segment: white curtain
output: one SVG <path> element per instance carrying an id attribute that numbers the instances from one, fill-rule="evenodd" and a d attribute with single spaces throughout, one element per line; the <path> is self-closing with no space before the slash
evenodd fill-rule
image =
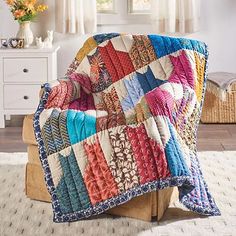
<path id="1" fill-rule="evenodd" d="M 151 19 L 154 30 L 158 32 L 173 33 L 179 32 L 180 33 L 191 33 L 199 30 L 200 12 L 200 0 L 151 0 Z"/>
<path id="2" fill-rule="evenodd" d="M 57 0 L 55 1 L 56 13 L 56 31 L 62 33 L 83 34 L 96 32 L 97 23 L 96 6 L 96 0 Z"/>

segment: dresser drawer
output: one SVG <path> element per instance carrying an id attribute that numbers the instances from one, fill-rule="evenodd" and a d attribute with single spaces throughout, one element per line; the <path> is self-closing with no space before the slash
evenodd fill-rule
<path id="1" fill-rule="evenodd" d="M 5 85 L 4 88 L 4 108 L 7 109 L 32 109 L 36 109 L 38 105 L 39 99 L 39 94 L 38 96 L 41 86 L 39 85 Z"/>
<path id="2" fill-rule="evenodd" d="M 3 70 L 4 82 L 15 82 L 19 83 L 24 82 L 46 82 L 48 78 L 47 58 L 23 58 L 17 57 L 19 58 L 4 58 L 3 61 Z"/>

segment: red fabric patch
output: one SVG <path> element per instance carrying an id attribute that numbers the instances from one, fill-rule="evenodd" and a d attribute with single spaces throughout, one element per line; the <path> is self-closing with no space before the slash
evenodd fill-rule
<path id="1" fill-rule="evenodd" d="M 170 170 L 169 170 L 167 161 L 164 150 L 156 141 L 148 137 L 150 145 L 152 149 L 152 151 L 156 166 L 158 175 L 158 179 L 160 178 L 164 178 L 172 176 L 170 174 Z"/>
<path id="2" fill-rule="evenodd" d="M 103 61 L 104 62 L 109 74 L 110 74 L 111 78 L 112 81 L 115 82 L 119 80 L 119 77 L 115 67 L 113 64 L 111 59 L 107 51 L 107 48 L 105 47 L 98 47 Z"/>
<path id="3" fill-rule="evenodd" d="M 116 51 L 117 55 L 119 58 L 121 64 L 123 68 L 125 75 L 127 75 L 135 71 L 135 69 L 132 62 L 130 57 L 128 53 L 126 52 L 120 51 Z"/>
<path id="4" fill-rule="evenodd" d="M 129 74 L 134 71 L 134 67 L 132 63 L 128 53 L 120 51 L 115 50 L 110 40 L 105 47 L 98 47 L 99 49 L 99 51 L 108 71 L 111 76 L 113 82 L 115 82 L 123 78 L 128 74 Z"/>
<path id="5" fill-rule="evenodd" d="M 85 142 L 84 143 L 85 152 L 86 152 L 88 160 L 88 164 L 85 171 L 84 178 L 85 184 L 89 194 L 91 202 L 93 205 L 103 200 L 105 200 L 114 196 L 118 194 L 118 190 L 117 185 L 111 173 L 104 156 L 101 147 L 97 138 L 96 139 L 95 143 L 90 145 Z"/>
<path id="6" fill-rule="evenodd" d="M 142 123 L 139 127 L 135 128 L 128 127 L 127 129 L 128 137 L 130 141 L 131 145 L 137 164 L 138 171 L 140 176 L 140 183 L 142 184 L 162 178 L 169 176 L 170 174 L 164 152 L 161 148 L 157 142 L 148 137 L 145 127 Z"/>
<path id="7" fill-rule="evenodd" d="M 73 88 L 72 89 L 71 81 L 60 81 L 60 84 L 52 88 L 52 89 L 49 95 L 47 102 L 45 106 L 46 109 L 57 107 L 57 108 L 66 109 L 68 108 L 69 102 L 71 100 L 71 96 Z"/>

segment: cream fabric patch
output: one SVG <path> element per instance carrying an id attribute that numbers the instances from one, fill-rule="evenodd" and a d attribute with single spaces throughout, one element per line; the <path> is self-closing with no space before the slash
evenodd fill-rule
<path id="1" fill-rule="evenodd" d="M 79 142 L 79 143 L 72 145 L 73 150 L 75 155 L 76 160 L 81 172 L 81 175 L 84 176 L 86 167 L 88 164 L 87 154 L 86 153 L 84 149 L 83 142 Z"/>
<path id="2" fill-rule="evenodd" d="M 168 82 L 160 86 L 161 89 L 171 94 L 171 95 L 174 99 L 175 100 L 179 100 L 183 98 L 183 88 L 182 84 L 172 83 L 168 83 Z"/>
<path id="3" fill-rule="evenodd" d="M 52 177 L 55 188 L 57 187 L 63 175 L 63 173 L 60 163 L 59 158 L 59 154 L 57 153 L 55 153 L 48 156 L 48 161 L 51 172 Z"/>
<path id="4" fill-rule="evenodd" d="M 166 120 L 168 118 L 161 116 L 158 116 L 154 117 L 154 118 L 156 122 L 158 131 L 160 135 L 160 137 L 162 141 L 163 146 L 165 147 L 166 144 L 169 140 L 171 136 L 169 130 L 169 126 Z"/>
<path id="5" fill-rule="evenodd" d="M 126 48 L 126 46 L 123 40 L 122 41 L 122 37 L 114 37 L 116 38 L 112 38 L 111 41 L 115 50 L 124 52 L 128 52 Z"/>
<path id="6" fill-rule="evenodd" d="M 84 57 L 82 61 L 78 66 L 76 70 L 76 72 L 81 74 L 82 73 L 87 74 L 85 75 L 90 75 L 90 64 L 87 57 Z"/>
<path id="7" fill-rule="evenodd" d="M 43 129 L 43 127 L 46 122 L 50 116 L 52 112 L 54 109 L 55 108 L 51 108 L 49 109 L 44 109 L 41 114 L 39 120 L 40 125 L 40 129 Z M 59 111 L 61 110 L 59 109 L 58 109 Z"/>
<path id="8" fill-rule="evenodd" d="M 107 130 L 104 130 L 100 132 L 99 131 L 98 136 L 99 142 L 105 158 L 108 164 L 111 160 L 113 150 L 111 144 L 109 135 Z"/>
<path id="9" fill-rule="evenodd" d="M 156 61 L 159 61 L 159 65 L 158 63 L 154 64 L 156 63 L 151 63 L 150 66 L 152 70 L 153 68 L 153 73 L 155 77 L 161 79 L 161 80 L 165 80 L 169 79 L 169 78 L 171 75 L 173 71 L 173 65 L 168 55 L 163 57 L 162 57 Z M 165 77 L 162 78 L 162 77 L 164 74 L 162 73 L 160 77 L 159 73 L 161 73 L 161 70 L 165 72 Z M 153 67 L 153 65 L 156 65 L 156 67 Z M 161 68 L 160 70 L 160 66 Z"/>
<path id="10" fill-rule="evenodd" d="M 154 140 L 162 146 L 163 146 L 162 143 L 161 137 L 159 133 L 157 125 L 153 117 L 150 117 L 150 118 L 143 122 L 148 136 L 149 137 Z"/>
<path id="11" fill-rule="evenodd" d="M 128 53 L 131 49 L 134 41 L 132 35 L 121 35 L 121 37 L 126 48 L 126 50 Z"/>
<path id="12" fill-rule="evenodd" d="M 66 157 L 70 155 L 71 151 L 71 147 L 66 147 L 68 148 L 65 148 L 59 152 L 62 156 Z"/>

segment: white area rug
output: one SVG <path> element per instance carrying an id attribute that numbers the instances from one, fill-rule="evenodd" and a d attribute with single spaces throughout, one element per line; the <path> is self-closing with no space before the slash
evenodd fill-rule
<path id="1" fill-rule="evenodd" d="M 176 235 L 201 236 L 215 235 L 230 236 L 236 235 L 236 152 L 201 152 L 199 155 L 202 168 L 210 189 L 222 213 L 222 216 L 214 217 L 202 217 L 185 209 L 178 203 L 173 204 L 166 212 L 163 218 L 159 223 L 155 222 L 150 223 L 132 219 L 119 217 L 114 218 L 105 214 L 92 219 L 72 223 L 56 224 L 52 222 L 52 212 L 50 204 L 31 200 L 26 198 L 24 194 L 24 173 L 25 169 L 23 164 L 27 161 L 27 153 L 0 153 L 0 236 L 31 235 L 39 236 L 44 235 L 82 235 L 86 236 L 95 235 L 103 236 L 128 235 L 138 235 L 142 236 L 151 235 L 174 236 Z"/>
<path id="2" fill-rule="evenodd" d="M 27 162 L 27 153 L 23 152 L 8 153 L 4 153 L 0 152 L 0 165 L 25 165 Z"/>

